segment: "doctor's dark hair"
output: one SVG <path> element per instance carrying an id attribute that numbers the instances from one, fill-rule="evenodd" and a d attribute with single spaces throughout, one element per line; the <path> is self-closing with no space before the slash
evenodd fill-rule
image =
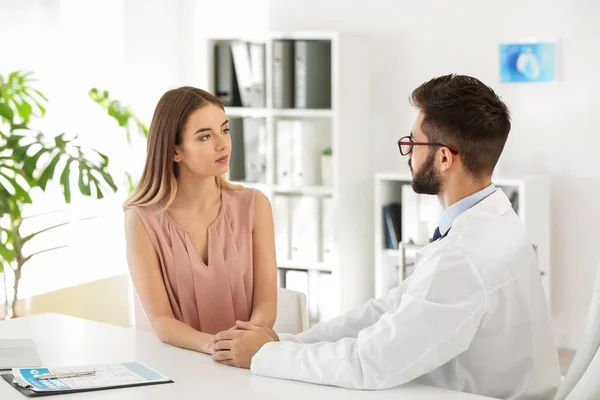
<path id="1" fill-rule="evenodd" d="M 435 78 L 424 83 L 413 91 L 410 98 L 410 103 L 420 109 L 424 116 L 421 129 L 431 142 L 442 143 L 457 151 L 467 172 L 476 177 L 491 175 L 503 150 L 511 127 L 509 111 L 507 107 L 495 93 L 492 89 L 477 79 L 469 76 L 452 74 Z"/>

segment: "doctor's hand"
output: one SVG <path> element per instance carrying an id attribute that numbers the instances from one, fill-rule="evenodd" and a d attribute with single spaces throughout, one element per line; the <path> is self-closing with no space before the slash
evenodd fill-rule
<path id="1" fill-rule="evenodd" d="M 253 326 L 257 326 L 261 328 L 267 333 L 268 333 L 274 341 L 280 341 L 279 337 L 278 336 L 273 330 L 273 329 L 266 325 L 260 324 L 262 323 L 249 322 L 245 322 L 237 321 L 236 326 L 240 329 L 247 330 L 251 330 L 252 325 Z"/>
<path id="2" fill-rule="evenodd" d="M 209 346 L 208 349 L 207 353 L 212 356 L 217 350 L 215 348 L 215 339 L 216 335 L 213 335 Z M 229 331 L 238 330 L 239 330 L 237 324 L 235 325 L 227 330 L 228 331 L 221 331 L 221 333 Z"/>
<path id="3" fill-rule="evenodd" d="M 260 349 L 264 344 L 274 341 L 273 337 L 262 327 L 248 323 L 239 323 L 238 327 L 246 330 L 231 330 L 218 333 L 215 337 L 213 360 L 220 362 L 223 364 L 243 368 L 250 368 L 252 358 Z"/>

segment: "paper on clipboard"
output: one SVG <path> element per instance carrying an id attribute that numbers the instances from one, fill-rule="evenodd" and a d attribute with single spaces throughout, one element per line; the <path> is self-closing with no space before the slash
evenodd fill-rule
<path id="1" fill-rule="evenodd" d="M 142 385 L 147 384 L 172 382 L 169 378 L 139 362 L 131 362 L 127 363 L 121 363 L 51 368 L 16 368 L 12 370 L 15 381 L 19 386 L 38 392 L 68 391 L 73 390 L 111 388 Z M 81 371 L 82 370 L 95 370 L 95 375 L 44 380 L 35 379 L 36 375 L 54 374 Z"/>

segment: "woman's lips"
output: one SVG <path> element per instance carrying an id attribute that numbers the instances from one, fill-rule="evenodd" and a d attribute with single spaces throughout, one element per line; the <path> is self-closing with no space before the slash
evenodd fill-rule
<path id="1" fill-rule="evenodd" d="M 225 164 L 228 163 L 229 159 L 229 156 L 227 155 L 225 156 L 224 156 L 216 160 L 217 163 Z"/>

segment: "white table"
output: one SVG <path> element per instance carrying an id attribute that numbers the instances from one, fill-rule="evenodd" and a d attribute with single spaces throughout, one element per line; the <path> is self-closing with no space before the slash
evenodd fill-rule
<path id="1" fill-rule="evenodd" d="M 58 314 L 42 314 L 36 316 L 26 317 L 0 322 L 0 338 L 29 338 L 35 340 L 43 365 L 48 366 L 75 365 L 134 361 L 142 362 L 174 380 L 175 384 L 169 384 L 73 394 L 58 397 L 70 400 L 87 399 L 113 399 L 142 400 L 165 399 L 177 400 L 192 399 L 204 400 L 221 399 L 325 399 L 341 399 L 345 400 L 364 399 L 405 399 L 418 400 L 422 399 L 467 400 L 486 399 L 482 397 L 411 384 L 384 391 L 357 391 L 268 378 L 252 375 L 250 371 L 226 366 L 213 362 L 208 355 L 181 349 L 160 342 L 153 334 L 85 320 Z M 0 378 L 0 400 L 22 400 L 26 398 Z"/>

